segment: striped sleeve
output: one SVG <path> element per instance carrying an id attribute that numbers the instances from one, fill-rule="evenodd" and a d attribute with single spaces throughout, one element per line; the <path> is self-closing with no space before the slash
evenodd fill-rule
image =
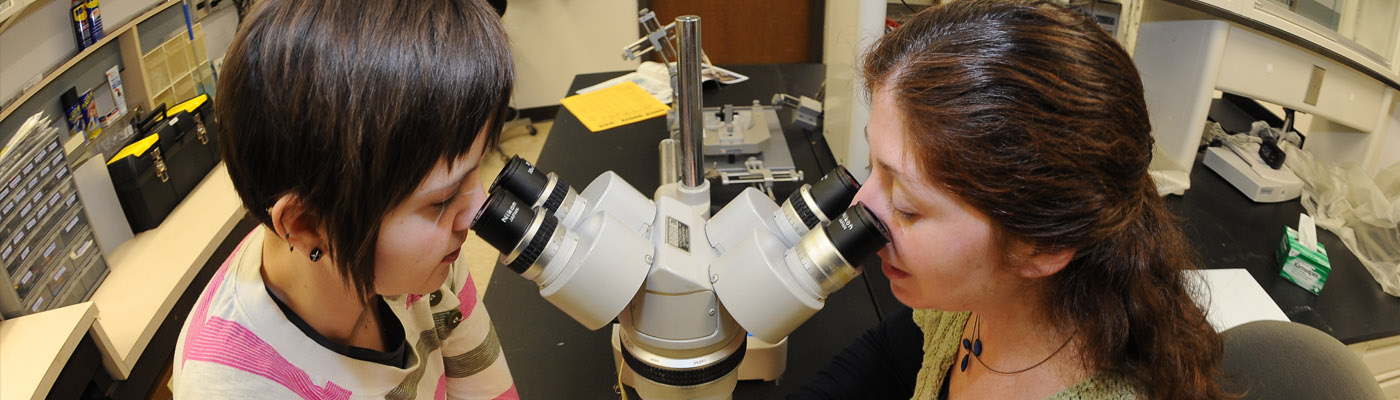
<path id="1" fill-rule="evenodd" d="M 439 383 L 439 387 L 445 389 L 447 399 L 519 399 L 500 344 L 486 308 L 482 306 L 478 292 L 468 269 L 462 264 L 453 266 L 453 277 L 449 283 L 458 302 L 457 311 L 438 323 L 448 331 L 442 341 L 442 353 L 445 372 Z"/>

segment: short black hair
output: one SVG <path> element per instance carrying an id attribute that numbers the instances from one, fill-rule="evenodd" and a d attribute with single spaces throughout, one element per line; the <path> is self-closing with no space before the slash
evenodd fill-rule
<path id="1" fill-rule="evenodd" d="M 232 182 L 249 213 L 265 226 L 273 227 L 268 210 L 282 195 L 293 194 L 327 233 L 327 253 L 338 262 L 342 278 L 367 301 L 374 292 L 374 258 L 381 222 L 388 211 L 408 197 L 440 161 L 450 164 L 467 153 L 482 132 L 490 149 L 498 139 L 513 84 L 514 74 L 507 38 L 496 13 L 481 0 L 264 0 L 241 26 L 227 54 L 219 82 L 216 105 L 223 154 Z"/>

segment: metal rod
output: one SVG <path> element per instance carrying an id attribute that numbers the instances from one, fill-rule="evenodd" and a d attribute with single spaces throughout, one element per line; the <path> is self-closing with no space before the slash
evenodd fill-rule
<path id="1" fill-rule="evenodd" d="M 660 170 L 660 185 L 665 185 L 678 182 L 679 177 L 679 160 L 677 156 L 677 141 L 673 139 L 668 138 L 660 141 L 658 147 Z"/>
<path id="2" fill-rule="evenodd" d="M 679 95 L 677 99 L 679 122 L 681 157 L 681 183 L 690 188 L 696 188 L 704 183 L 704 175 L 702 149 L 703 137 L 701 109 L 701 39 L 700 16 L 686 15 L 675 18 L 680 50 L 678 56 L 677 74 Z"/>

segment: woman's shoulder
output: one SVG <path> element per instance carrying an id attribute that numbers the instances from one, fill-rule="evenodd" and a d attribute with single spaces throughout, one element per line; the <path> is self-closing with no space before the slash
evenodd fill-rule
<path id="1" fill-rule="evenodd" d="M 1110 371 L 1101 371 L 1086 379 L 1061 391 L 1046 400 L 1101 399 L 1139 399 L 1136 388 L 1131 379 L 1121 374 Z"/>

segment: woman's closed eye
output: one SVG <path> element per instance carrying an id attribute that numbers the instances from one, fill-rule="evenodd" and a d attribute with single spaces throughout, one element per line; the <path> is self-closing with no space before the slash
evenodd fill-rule
<path id="1" fill-rule="evenodd" d="M 454 199 L 458 196 L 454 194 L 443 200 L 432 204 L 435 207 L 439 208 L 440 210 L 444 208 L 451 203 L 453 199 Z"/>
<path id="2" fill-rule="evenodd" d="M 891 209 L 896 218 L 903 220 L 913 220 L 917 218 L 918 214 L 910 211 L 906 211 L 901 209 L 897 207 Z"/>
<path id="3" fill-rule="evenodd" d="M 479 188 L 474 188 L 470 190 L 454 193 L 438 202 L 432 204 L 432 207 L 437 207 L 438 215 L 435 219 L 435 223 L 440 222 L 447 209 L 459 199 L 467 199 L 480 190 Z"/>

